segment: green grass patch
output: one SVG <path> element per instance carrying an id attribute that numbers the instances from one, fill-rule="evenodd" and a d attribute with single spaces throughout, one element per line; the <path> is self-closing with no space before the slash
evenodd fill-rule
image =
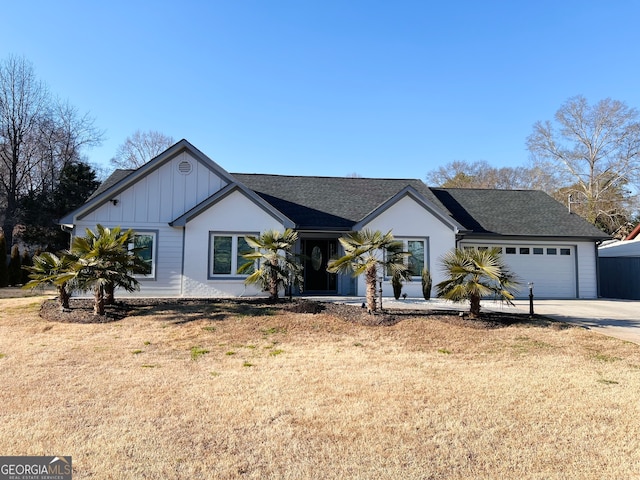
<path id="1" fill-rule="evenodd" d="M 286 328 L 282 327 L 271 327 L 262 330 L 263 335 L 266 336 L 278 334 L 286 334 L 287 332 Z"/>
<path id="2" fill-rule="evenodd" d="M 204 326 L 206 327 L 202 327 L 202 330 L 209 332 L 214 332 L 216 329 L 216 327 L 212 326 Z"/>
<path id="3" fill-rule="evenodd" d="M 272 350 L 269 354 L 271 356 L 276 356 L 281 354 L 285 351 L 281 349 L 274 349 L 276 350 Z"/>
<path id="4" fill-rule="evenodd" d="M 519 336 L 515 338 L 519 343 L 512 344 L 511 346 L 514 350 L 521 354 L 528 353 L 532 350 L 549 349 L 555 348 L 555 346 L 549 343 L 538 340 L 532 339 L 526 336 Z"/>
<path id="5" fill-rule="evenodd" d="M 154 364 L 144 364 L 140 366 L 143 368 L 155 368 L 159 366 L 155 364 Z"/>
<path id="6" fill-rule="evenodd" d="M 216 371 L 212 371 L 211 373 L 210 371 L 210 375 L 214 377 L 217 377 L 221 375 L 221 373 Z"/>
<path id="7" fill-rule="evenodd" d="M 609 363 L 617 361 L 622 360 L 620 357 L 616 357 L 611 355 L 598 352 L 599 353 L 593 354 L 593 358 L 599 361 Z"/>
<path id="8" fill-rule="evenodd" d="M 138 349 L 133 351 L 132 350 L 132 354 L 137 355 L 143 353 L 143 350 Z"/>
<path id="9" fill-rule="evenodd" d="M 618 382 L 613 380 L 603 379 L 598 379 L 598 382 L 603 384 L 610 385 L 615 385 L 620 383 Z"/>
<path id="10" fill-rule="evenodd" d="M 243 363 L 243 367 L 251 367 L 255 365 L 247 361 L 246 361 Z"/>
<path id="11" fill-rule="evenodd" d="M 0 353 L 0 359 L 5 358 L 6 356 L 6 354 L 2 353 Z"/>
<path id="12" fill-rule="evenodd" d="M 438 348 L 438 353 L 444 354 L 448 355 L 452 353 L 451 351 L 445 348 L 440 348 L 439 350 Z"/>
<path id="13" fill-rule="evenodd" d="M 144 344 L 146 346 L 150 345 L 152 343 L 149 341 L 145 341 Z"/>
<path id="14" fill-rule="evenodd" d="M 195 346 L 190 349 L 191 357 L 192 360 L 197 360 L 202 356 L 208 353 L 210 351 L 199 346 Z"/>
<path id="15" fill-rule="evenodd" d="M 225 355 L 230 356 L 234 355 L 237 353 L 234 351 L 227 351 L 225 354 Z"/>

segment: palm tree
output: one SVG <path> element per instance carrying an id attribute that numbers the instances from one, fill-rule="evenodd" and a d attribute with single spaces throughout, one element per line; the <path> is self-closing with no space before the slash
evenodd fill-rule
<path id="1" fill-rule="evenodd" d="M 145 272 L 146 265 L 129 245 L 133 243 L 134 231 L 130 229 L 124 232 L 118 227 L 111 229 L 98 224 L 95 232 L 87 228 L 85 237 L 75 237 L 72 243 L 71 253 L 76 256 L 77 260 L 75 267 L 76 281 L 80 289 L 85 290 L 93 289 L 95 301 L 94 306 L 94 313 L 98 315 L 105 315 L 105 304 L 113 302 L 113 292 L 116 287 L 122 288 L 127 291 L 131 292 L 139 289 L 139 282 L 132 274 Z"/>
<path id="2" fill-rule="evenodd" d="M 412 254 L 403 250 L 403 243 L 394 239 L 390 231 L 385 234 L 379 231 L 373 231 L 366 229 L 361 231 L 353 232 L 339 239 L 344 251 L 344 256 L 330 261 L 326 270 L 332 273 L 352 273 L 354 277 L 365 273 L 366 297 L 368 312 L 376 311 L 375 291 L 378 274 L 386 271 L 388 276 L 398 277 L 404 280 L 410 280 L 411 273 L 406 260 Z"/>
<path id="3" fill-rule="evenodd" d="M 238 268 L 238 273 L 250 273 L 244 283 L 249 284 L 258 284 L 265 290 L 269 291 L 269 299 L 274 301 L 278 299 L 279 289 L 283 287 L 302 286 L 302 266 L 299 261 L 300 256 L 294 253 L 293 250 L 299 234 L 291 229 L 287 229 L 283 232 L 272 230 L 265 231 L 259 236 L 246 236 L 245 239 L 248 245 L 255 250 L 242 254 L 243 258 L 249 261 Z M 258 268 L 254 268 L 258 262 Z"/>
<path id="4" fill-rule="evenodd" d="M 480 314 L 480 302 L 483 297 L 491 296 L 511 304 L 515 294 L 518 290 L 519 284 L 515 276 L 511 273 L 503 262 L 499 249 L 454 249 L 442 258 L 443 269 L 450 277 L 436 285 L 437 296 L 456 302 L 470 301 L 470 316 L 477 318 Z"/>
<path id="5" fill-rule="evenodd" d="M 71 289 L 69 283 L 74 278 L 73 267 L 76 261 L 74 257 L 64 252 L 59 256 L 48 251 L 33 257 L 33 265 L 22 267 L 30 273 L 28 278 L 32 279 L 21 288 L 31 289 L 47 285 L 51 285 L 56 287 L 58 294 L 58 300 L 61 309 L 69 309 L 69 301 L 71 294 Z"/>

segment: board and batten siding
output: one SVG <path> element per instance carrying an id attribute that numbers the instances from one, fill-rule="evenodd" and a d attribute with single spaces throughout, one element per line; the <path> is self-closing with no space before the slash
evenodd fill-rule
<path id="1" fill-rule="evenodd" d="M 76 223 L 74 235 L 84 235 L 86 227 L 94 230 L 97 224 L 109 227 L 119 226 L 124 229 L 131 228 L 136 231 L 147 231 L 156 232 L 156 272 L 155 279 L 141 279 L 141 291 L 134 294 L 141 296 L 182 296 L 183 242 L 183 228 L 171 227 L 169 223 L 223 188 L 227 183 L 211 169 L 185 151 L 150 172 L 127 188 L 119 192 L 103 204 L 79 218 Z M 121 296 L 127 295 L 119 292 Z"/>
<path id="2" fill-rule="evenodd" d="M 196 217 L 188 221 L 185 230 L 185 250 L 183 284 L 183 297 L 217 297 L 250 296 L 265 295 L 260 289 L 253 285 L 248 286 L 243 283 L 246 276 L 210 276 L 211 266 L 210 237 L 212 233 L 223 235 L 258 235 L 267 230 L 284 231 L 283 224 L 246 196 L 239 191 L 235 191 L 202 212 Z"/>
<path id="3" fill-rule="evenodd" d="M 594 242 L 587 242 L 515 240 L 495 241 L 480 241 L 469 239 L 460 241 L 459 248 L 502 247 L 503 259 L 512 272 L 516 275 L 521 284 L 516 298 L 527 298 L 529 293 L 528 283 L 533 283 L 534 298 L 597 298 L 596 249 Z M 570 255 L 561 255 L 561 249 L 569 249 Z M 550 256 L 547 249 L 555 249 L 556 254 Z M 515 249 L 515 253 L 508 254 L 506 248 Z M 536 255 L 533 249 L 542 249 L 542 253 Z"/>
<path id="4" fill-rule="evenodd" d="M 405 196 L 375 217 L 363 227 L 374 231 L 378 230 L 384 233 L 390 231 L 395 239 L 402 240 L 410 239 L 425 240 L 425 266 L 431 271 L 433 286 L 444 279 L 439 266 L 438 259 L 455 247 L 455 233 L 452 227 L 444 223 L 409 196 Z M 408 297 L 422 298 L 422 287 L 420 278 L 414 277 L 413 281 L 403 283 L 402 293 L 406 293 Z M 383 283 L 383 296 L 388 297 L 394 295 L 390 280 L 387 277 Z M 365 295 L 366 289 L 363 274 L 357 279 L 357 295 Z M 432 298 L 435 290 L 432 286 Z"/>
<path id="5" fill-rule="evenodd" d="M 155 250 L 155 278 L 138 277 L 140 284 L 140 291 L 129 293 L 118 290 L 116 296 L 126 297 L 130 296 L 147 297 L 177 297 L 181 295 L 182 281 L 182 254 L 183 232 L 182 228 L 174 228 L 165 223 L 132 224 L 108 222 L 97 222 L 106 227 L 111 228 L 119 226 L 124 230 L 131 228 L 135 231 L 155 233 L 157 244 Z M 79 221 L 76 226 L 74 235 L 83 236 L 87 227 L 95 231 L 96 224 Z"/>
<path id="6" fill-rule="evenodd" d="M 166 222 L 167 224 L 180 216 L 206 199 L 225 186 L 226 182 L 204 165 L 186 152 L 182 152 L 173 159 L 139 179 L 130 187 L 115 195 L 111 200 L 117 200 L 117 204 L 108 201 L 99 207 L 81 218 L 85 222 L 108 222 L 135 224 Z M 184 162 L 188 162 L 192 167 L 190 173 L 186 174 L 179 172 L 179 165 Z"/>

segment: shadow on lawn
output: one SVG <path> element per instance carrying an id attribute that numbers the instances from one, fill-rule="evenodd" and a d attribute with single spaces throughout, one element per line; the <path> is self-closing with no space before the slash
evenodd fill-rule
<path id="1" fill-rule="evenodd" d="M 267 302 L 263 299 L 235 299 L 231 300 L 221 299 L 173 299 L 165 302 L 146 301 L 147 305 L 134 306 L 130 314 L 137 317 L 156 316 L 163 320 L 173 319 L 171 323 L 179 325 L 201 320 L 220 321 L 233 317 L 245 317 L 268 316 L 277 315 L 279 304 Z"/>
<path id="2" fill-rule="evenodd" d="M 127 298 L 105 307 L 105 315 L 93 315 L 93 300 L 88 298 L 72 298 L 70 302 L 70 309 L 62 311 L 55 300 L 47 300 L 41 305 L 40 316 L 47 320 L 68 323 L 109 323 L 118 321 L 128 317 L 158 317 L 158 320 L 167 321 L 174 324 L 184 324 L 200 320 L 219 321 L 232 317 L 274 316 L 286 304 L 269 302 L 264 299 L 174 299 Z"/>
<path id="3" fill-rule="evenodd" d="M 54 300 L 44 301 L 39 315 L 46 320 L 70 323 L 106 323 L 115 322 L 127 317 L 154 317 L 159 321 L 180 325 L 202 320 L 211 321 L 221 321 L 234 317 L 254 317 L 273 316 L 281 314 L 314 314 L 324 313 L 335 316 L 347 322 L 373 326 L 392 326 L 404 320 L 422 318 L 430 318 L 471 328 L 484 329 L 492 329 L 508 327 L 512 325 L 526 325 L 554 329 L 570 328 L 568 324 L 539 315 L 530 316 L 525 314 L 498 312 L 484 312 L 478 320 L 465 315 L 460 316 L 460 311 L 388 309 L 372 314 L 357 306 L 301 299 L 287 300 L 281 299 L 276 302 L 271 302 L 264 298 L 254 299 L 175 299 L 128 298 L 106 307 L 106 316 L 93 315 L 93 299 L 71 299 L 71 310 L 62 312 Z"/>

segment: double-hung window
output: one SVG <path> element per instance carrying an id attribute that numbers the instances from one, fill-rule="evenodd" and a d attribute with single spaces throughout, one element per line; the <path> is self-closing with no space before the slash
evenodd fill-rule
<path id="1" fill-rule="evenodd" d="M 251 260 L 244 258 L 243 254 L 255 251 L 246 241 L 246 234 L 224 233 L 210 232 L 210 258 L 209 277 L 236 276 L 247 276 L 254 272 L 254 267 L 250 267 L 239 274 L 239 269 L 245 264 L 255 263 Z"/>
<path id="2" fill-rule="evenodd" d="M 420 277 L 426 265 L 426 252 L 427 244 L 425 239 L 407 239 L 397 238 L 396 240 L 403 243 L 403 250 L 411 254 L 407 260 L 407 265 L 413 277 Z M 386 275 L 390 276 L 390 272 L 388 270 Z"/>

